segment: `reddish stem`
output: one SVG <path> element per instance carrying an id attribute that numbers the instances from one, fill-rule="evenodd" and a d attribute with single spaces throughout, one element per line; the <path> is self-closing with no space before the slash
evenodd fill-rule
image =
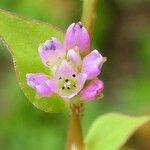
<path id="1" fill-rule="evenodd" d="M 83 104 L 75 104 L 71 105 L 71 110 L 72 110 L 69 123 L 68 131 L 67 146 L 67 150 L 82 150 L 84 149 L 84 145 L 82 132 L 81 123 L 81 118 L 82 114 L 81 114 L 83 110 Z"/>

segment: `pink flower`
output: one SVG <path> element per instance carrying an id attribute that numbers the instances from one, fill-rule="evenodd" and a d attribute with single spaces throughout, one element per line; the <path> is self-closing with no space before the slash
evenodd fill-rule
<path id="1" fill-rule="evenodd" d="M 53 37 L 49 40 L 48 40 L 39 47 L 38 51 L 42 61 L 45 66 L 51 68 L 53 74 L 51 77 L 46 75 L 42 73 L 28 73 L 26 76 L 28 85 L 36 90 L 36 93 L 40 96 L 44 97 L 45 96 L 49 97 L 53 95 L 53 94 L 57 94 L 65 99 L 70 99 L 78 94 L 82 100 L 93 100 L 101 94 L 104 87 L 103 82 L 96 77 L 101 73 L 101 68 L 106 59 L 96 50 L 89 52 L 90 46 L 90 40 L 89 35 L 85 27 L 84 28 L 80 22 L 78 23 L 74 23 L 69 26 L 66 33 L 64 44 L 61 43 L 58 39 Z"/>

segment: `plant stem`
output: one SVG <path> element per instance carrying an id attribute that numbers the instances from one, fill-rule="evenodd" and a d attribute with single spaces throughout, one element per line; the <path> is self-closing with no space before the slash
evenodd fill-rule
<path id="1" fill-rule="evenodd" d="M 83 109 L 83 104 L 79 103 L 81 104 L 72 104 L 71 107 L 71 114 L 69 124 L 68 130 L 67 145 L 67 150 L 82 150 L 84 149 L 84 145 L 82 132 L 81 121 L 81 117 Z M 97 0 L 83 0 L 83 7 L 82 18 L 82 22 L 89 32 L 90 35 L 92 35 L 92 32 L 96 17 L 96 10 Z"/>
<path id="2" fill-rule="evenodd" d="M 69 124 L 68 131 L 67 146 L 67 150 L 82 150 L 84 149 L 84 145 L 82 132 L 81 123 L 81 116 L 83 108 L 83 105 L 81 104 L 72 104 L 71 107 L 72 112 L 71 113 Z"/>
<path id="3" fill-rule="evenodd" d="M 81 20 L 84 25 L 88 30 L 90 35 L 92 35 L 92 32 L 96 17 L 96 13 L 97 7 L 96 8 L 97 4 L 97 0 L 83 0 L 83 7 L 82 16 L 82 20 Z"/>

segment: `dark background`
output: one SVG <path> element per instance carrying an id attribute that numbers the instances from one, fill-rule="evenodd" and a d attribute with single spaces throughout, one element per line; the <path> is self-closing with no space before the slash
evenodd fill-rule
<path id="1" fill-rule="evenodd" d="M 150 0 L 98 0 L 98 13 L 93 36 L 93 48 L 100 50 L 103 55 L 108 57 L 108 61 L 104 64 L 101 76 L 100 77 L 105 83 L 105 89 L 104 93 L 105 97 L 101 101 L 90 102 L 86 105 L 86 109 L 83 120 L 83 124 L 84 135 L 85 135 L 93 121 L 99 116 L 107 112 L 120 112 L 136 116 L 141 115 L 150 114 Z M 60 150 L 65 149 L 68 115 L 66 114 L 49 114 L 36 109 L 26 98 L 18 85 L 14 70 L 11 56 L 5 46 L 0 41 L 0 150 Z M 0 0 L 0 8 L 31 18 L 41 20 L 49 23 L 65 30 L 71 22 L 77 22 L 80 20 L 80 16 L 82 9 L 82 0 Z M 148 123 L 144 128 L 139 131 L 131 140 L 132 149 L 148 150 L 150 145 L 150 126 Z"/>

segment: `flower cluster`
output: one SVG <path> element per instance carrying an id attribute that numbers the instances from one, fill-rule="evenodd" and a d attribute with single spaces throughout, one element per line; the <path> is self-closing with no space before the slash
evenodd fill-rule
<path id="1" fill-rule="evenodd" d="M 66 32 L 65 40 L 63 45 L 58 39 L 53 37 L 49 40 L 48 40 L 39 47 L 38 51 L 42 61 L 45 66 L 49 67 L 52 71 L 53 76 L 49 76 L 42 73 L 28 73 L 26 76 L 27 80 L 27 84 L 31 87 L 35 89 L 37 94 L 42 97 L 49 97 L 53 95 L 53 94 L 57 94 L 65 99 L 71 99 L 78 94 L 82 100 L 93 100 L 97 98 L 102 92 L 104 85 L 102 81 L 96 77 L 101 73 L 101 68 L 106 59 L 96 50 L 89 52 L 90 46 L 90 38 L 88 32 L 84 26 L 79 22 L 78 23 L 74 23 L 69 26 Z"/>

